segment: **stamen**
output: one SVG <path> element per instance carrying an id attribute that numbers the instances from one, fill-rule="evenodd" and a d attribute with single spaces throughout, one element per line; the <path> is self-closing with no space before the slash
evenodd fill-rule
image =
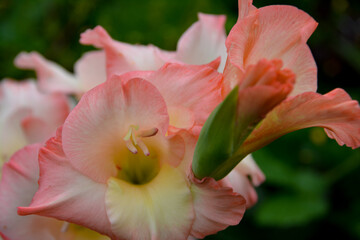
<path id="1" fill-rule="evenodd" d="M 137 152 L 138 152 L 136 147 L 134 145 L 131 140 L 127 140 L 126 142 L 125 140 L 126 146 L 133 154 L 137 154 Z"/>
<path id="2" fill-rule="evenodd" d="M 139 137 L 150 137 L 156 135 L 158 132 L 158 128 L 153 128 L 149 129 L 140 131 L 137 135 Z"/>
<path id="3" fill-rule="evenodd" d="M 144 142 L 140 139 L 138 141 L 138 145 L 142 151 L 143 151 L 144 155 L 149 156 L 150 154 L 150 153 L 147 147 Z"/>
<path id="4" fill-rule="evenodd" d="M 138 144 L 136 138 L 135 133 L 134 135 L 134 131 L 132 131 L 131 136 L 132 139 L 134 144 L 137 145 Z"/>
<path id="5" fill-rule="evenodd" d="M 61 232 L 64 233 L 68 230 L 69 226 L 69 222 L 64 222 L 61 228 Z"/>
<path id="6" fill-rule="evenodd" d="M 133 128 L 131 127 L 130 126 L 129 130 L 126 135 L 123 139 L 126 141 L 128 141 L 132 135 L 132 132 Z"/>
<path id="7" fill-rule="evenodd" d="M 141 139 L 143 137 L 150 137 L 156 135 L 158 132 L 158 128 L 153 128 L 141 131 L 137 134 L 134 133 L 140 128 L 136 125 L 131 125 L 127 133 L 123 139 L 125 140 L 126 146 L 132 153 L 137 154 L 138 152 L 136 146 L 139 146 L 140 148 L 146 156 L 150 155 L 149 149 L 147 147 Z"/>

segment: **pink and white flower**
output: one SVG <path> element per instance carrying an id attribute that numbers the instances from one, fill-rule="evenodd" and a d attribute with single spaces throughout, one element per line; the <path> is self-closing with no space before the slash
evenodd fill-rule
<path id="1" fill-rule="evenodd" d="M 108 78 L 115 74 L 122 74 L 126 72 L 138 70 L 146 71 L 151 70 L 157 70 L 167 62 L 176 62 L 197 65 L 208 64 L 221 56 L 220 71 L 224 67 L 226 55 L 225 41 L 226 37 L 224 25 L 225 25 L 225 16 L 221 15 L 220 16 L 204 14 L 199 14 L 199 20 L 190 27 L 180 38 L 175 52 L 162 50 L 155 46 L 151 45 L 146 46 L 140 45 L 132 45 L 113 40 L 105 30 L 100 25 L 92 30 L 88 30 L 81 35 L 80 43 L 88 45 L 92 45 L 98 48 L 103 48 L 106 54 L 107 74 Z"/>
<path id="2" fill-rule="evenodd" d="M 244 156 L 257 150 L 278 138 L 290 132 L 309 127 L 322 127 L 330 138 L 334 139 L 341 145 L 346 145 L 354 149 L 360 146 L 360 108 L 358 102 L 353 100 L 343 89 L 336 89 L 324 95 L 315 93 L 317 86 L 316 66 L 309 48 L 306 42 L 318 24 L 307 14 L 293 6 L 269 6 L 257 9 L 252 4 L 252 0 L 239 0 L 239 17 L 238 21 L 231 31 L 226 41 L 228 58 L 224 73 L 224 92 L 226 93 L 236 85 L 243 86 L 246 80 L 246 71 L 249 67 L 265 58 L 283 62 L 284 67 L 294 73 L 296 78 L 294 88 L 287 99 L 276 104 L 274 109 L 270 111 L 244 142 L 236 154 Z M 250 97 L 247 101 L 241 101 L 244 106 L 253 101 Z M 264 98 L 265 94 L 259 94 L 258 98 Z M 247 110 L 245 114 L 252 112 Z"/>
<path id="3" fill-rule="evenodd" d="M 62 125 L 70 110 L 67 98 L 61 94 L 46 94 L 39 92 L 34 81 L 29 80 L 21 82 L 17 82 L 9 80 L 3 80 L 0 85 L 0 129 L 1 133 L 0 140 L 0 168 L 10 157 L 13 153 L 28 144 L 44 141 L 51 136 L 60 125 Z"/>
<path id="4" fill-rule="evenodd" d="M 140 45 L 133 45 L 116 41 L 112 39 L 103 28 L 99 26 L 82 34 L 80 42 L 87 45 L 92 45 L 105 50 L 87 52 L 77 61 L 74 67 L 74 75 L 57 64 L 47 60 L 38 53 L 34 52 L 28 53 L 20 53 L 15 60 L 15 65 L 24 69 L 32 69 L 36 71 L 39 82 L 40 89 L 45 92 L 60 92 L 67 93 L 82 94 L 114 75 L 120 75 L 127 72 L 140 70 L 144 71 L 157 70 L 168 62 L 174 62 L 192 64 L 208 64 L 221 56 L 221 63 L 215 63 L 214 68 L 219 68 L 220 71 L 224 68 L 226 56 L 225 41 L 226 37 L 224 25 L 225 23 L 225 16 L 220 16 L 204 14 L 199 14 L 199 20 L 190 27 L 181 37 L 178 42 L 177 51 L 173 52 L 162 50 L 155 46 L 151 45 L 146 46 Z"/>
<path id="5" fill-rule="evenodd" d="M 220 183 L 210 179 L 198 180 L 187 174 L 191 161 L 183 158 L 191 156 L 192 142 L 178 134 L 166 137 L 169 121 L 166 103 L 158 90 L 149 82 L 139 78 L 132 78 L 126 81 L 119 81 L 115 78 L 107 81 L 85 94 L 54 137 L 41 149 L 39 154 L 40 168 L 39 190 L 35 195 L 30 206 L 18 208 L 21 215 L 34 214 L 55 218 L 82 225 L 116 239 L 185 239 L 189 236 L 200 237 L 219 231 L 230 225 L 235 225 L 240 221 L 245 210 L 245 199 Z M 220 200 L 222 205 L 217 204 Z"/>
<path id="6" fill-rule="evenodd" d="M 9 162 L 5 163 L 3 170 L 3 174 L 0 185 L 0 235 L 6 240 L 21 240 L 25 239 L 32 240 L 47 240 L 51 239 L 56 240 L 108 240 L 109 238 L 98 233 L 77 225 L 61 221 L 51 218 L 33 215 L 31 216 L 19 216 L 17 213 L 17 207 L 30 204 L 33 196 L 38 188 L 39 171 L 38 156 L 38 152 L 42 145 L 40 144 L 33 144 L 25 147 L 15 153 L 11 158 Z"/>
<path id="7" fill-rule="evenodd" d="M 287 133 L 306 127 L 320 126 L 324 128 L 329 137 L 336 139 L 339 144 L 355 148 L 360 147 L 360 106 L 339 88 L 325 95 L 316 94 L 316 65 L 306 41 L 318 25 L 309 15 L 292 6 L 270 6 L 258 9 L 252 5 L 252 0 L 239 0 L 239 18 L 225 42 L 224 16 L 199 15 L 199 21 L 189 28 L 180 39 L 176 52 L 164 51 L 154 46 L 131 45 L 113 40 L 101 26 L 82 34 L 80 43 L 93 45 L 104 50 L 87 53 L 75 66 L 75 76 L 36 53 L 20 54 L 16 60 L 18 67 L 36 69 L 42 91 L 83 94 L 79 102 L 56 133 L 44 146 L 32 145 L 17 152 L 5 167 L 0 190 L 0 208 L 5 214 L 0 217 L 0 231 L 5 238 L 20 239 L 34 226 L 33 239 L 63 239 L 61 228 L 69 223 L 81 225 L 114 239 L 173 239 L 202 238 L 239 223 L 247 207 L 251 207 L 258 199 L 254 188 L 264 181 L 265 177 L 249 154 Z M 227 162 L 225 171 L 219 170 L 221 177 L 208 175 L 198 180 L 191 168 L 195 147 L 200 131 L 212 111 L 235 86 L 238 90 L 237 97 L 234 157 L 241 162 Z M 30 92 L 21 93 L 21 103 L 12 108 L 5 108 L 1 123 L 4 130 L 15 129 L 26 141 L 14 141 L 18 143 L 40 141 L 62 123 L 67 114 L 68 106 L 63 95 L 52 94 L 49 100 Z M 61 111 L 51 112 L 50 124 L 42 120 L 44 111 L 54 110 L 54 105 L 60 106 Z M 0 97 L 11 100 L 15 87 L 9 94 L 4 90 Z M 74 228 L 70 224 L 66 237 L 74 237 Z M 28 93 L 37 100 L 30 104 L 26 101 Z M 15 231 L 16 221 L 22 226 L 22 231 Z M 15 216 L 15 208 L 21 205 L 17 212 L 24 217 Z M 93 239 L 103 239 L 101 235 L 93 235 Z"/>

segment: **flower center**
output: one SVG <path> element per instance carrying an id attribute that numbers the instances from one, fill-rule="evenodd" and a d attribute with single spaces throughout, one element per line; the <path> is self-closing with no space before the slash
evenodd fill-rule
<path id="1" fill-rule="evenodd" d="M 124 148 L 116 154 L 115 161 L 118 171 L 117 177 L 130 183 L 138 185 L 144 184 L 150 181 L 159 173 L 161 165 L 161 152 L 157 146 L 156 148 L 156 140 L 153 136 L 157 135 L 158 129 L 154 128 L 138 131 L 138 126 L 130 126 L 128 131 L 124 138 L 126 148 Z"/>

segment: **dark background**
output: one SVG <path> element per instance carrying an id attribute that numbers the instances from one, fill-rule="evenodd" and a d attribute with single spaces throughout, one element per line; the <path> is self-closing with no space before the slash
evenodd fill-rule
<path id="1" fill-rule="evenodd" d="M 334 239 L 360 239 L 360 151 L 338 146 L 335 141 L 327 138 L 322 129 L 313 128 L 300 131 L 287 135 L 254 154 L 255 158 L 267 177 L 267 181 L 258 189 L 259 201 L 257 205 L 246 212 L 241 223 L 207 239 Z M 21 79 L 35 76 L 33 72 L 18 70 L 13 65 L 13 59 L 21 51 L 37 51 L 71 71 L 75 62 L 84 52 L 93 49 L 78 43 L 80 33 L 97 25 L 102 25 L 114 39 L 130 43 L 153 44 L 168 50 L 175 50 L 177 41 L 181 35 L 197 18 L 197 12 L 227 15 L 227 33 L 231 29 L 237 18 L 237 0 L 183 0 L 179 1 L 159 0 L 108 1 L 70 0 L 0 0 L 0 79 L 7 77 Z M 295 0 L 291 1 L 271 0 L 263 1 L 255 0 L 254 5 L 258 7 L 273 4 L 290 4 L 304 10 L 318 21 L 319 25 L 309 42 L 319 69 L 319 93 L 325 93 L 337 87 L 344 88 L 355 99 L 360 100 L 360 0 Z"/>

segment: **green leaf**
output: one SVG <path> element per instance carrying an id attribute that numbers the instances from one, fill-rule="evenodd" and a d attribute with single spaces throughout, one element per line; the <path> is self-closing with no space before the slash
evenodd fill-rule
<path id="1" fill-rule="evenodd" d="M 329 206 L 327 202 L 324 198 L 319 196 L 293 195 L 278 195 L 266 200 L 262 205 L 260 205 L 256 212 L 256 216 L 255 217 L 258 223 L 262 225 L 276 227 L 290 227 L 302 225 L 307 223 L 326 214 Z"/>
<path id="2" fill-rule="evenodd" d="M 317 172 L 310 169 L 304 168 L 294 168 L 287 160 L 287 155 L 280 158 L 275 156 L 265 149 L 261 149 L 253 153 L 253 156 L 264 173 L 266 177 L 266 181 L 274 186 L 285 188 L 299 194 L 316 195 L 321 195 L 328 191 L 329 187 L 327 183 L 325 178 Z"/>
<path id="3" fill-rule="evenodd" d="M 195 149 L 192 167 L 194 173 L 197 178 L 201 179 L 205 177 L 211 177 L 215 178 L 220 168 L 222 168 L 224 164 L 231 156 L 234 150 L 234 130 L 236 118 L 236 111 L 238 99 L 238 87 L 235 87 L 220 105 L 219 104 L 211 114 L 205 123 L 202 129 Z"/>

